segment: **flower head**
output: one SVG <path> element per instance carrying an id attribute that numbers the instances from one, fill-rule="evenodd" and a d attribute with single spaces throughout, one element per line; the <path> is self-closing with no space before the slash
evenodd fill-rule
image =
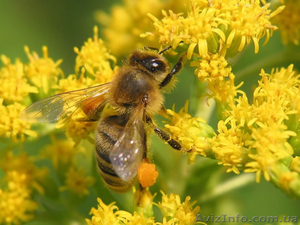
<path id="1" fill-rule="evenodd" d="M 98 209 L 92 208 L 90 214 L 93 215 L 91 219 L 86 219 L 87 225 L 108 224 L 124 224 L 128 225 L 141 224 L 157 225 L 162 224 L 168 224 L 189 225 L 196 224 L 195 220 L 197 214 L 200 210 L 199 206 L 195 207 L 194 206 L 196 202 L 190 202 L 190 197 L 187 197 L 184 202 L 181 202 L 180 197 L 175 194 L 167 195 L 163 193 L 162 200 L 160 203 L 149 203 L 143 207 L 148 207 L 153 204 L 158 206 L 163 215 L 163 223 L 156 222 L 153 216 L 148 217 L 142 212 L 138 212 L 130 213 L 126 211 L 121 210 L 116 206 L 114 202 L 108 205 L 104 204 L 102 200 L 98 197 Z"/>
<path id="2" fill-rule="evenodd" d="M 87 172 L 81 167 L 80 168 L 76 168 L 72 166 L 73 167 L 70 167 L 66 174 L 66 176 L 65 185 L 60 188 L 61 191 L 68 190 L 69 190 L 78 195 L 81 197 L 85 195 L 89 194 L 89 192 L 88 188 L 94 184 L 95 180 L 93 177 L 89 176 L 86 175 Z"/>
<path id="3" fill-rule="evenodd" d="M 300 196 L 300 177 L 299 172 L 284 172 L 279 175 L 279 184 L 280 188 L 284 190 L 284 191 L 292 196 Z"/>
<path id="4" fill-rule="evenodd" d="M 26 153 L 23 153 L 19 155 L 15 155 L 11 152 L 8 152 L 0 161 L 0 168 L 2 168 L 4 172 L 8 173 L 12 171 L 25 178 L 22 181 L 27 188 L 31 188 L 35 189 L 41 193 L 44 193 L 44 189 L 41 184 L 41 183 L 45 178 L 45 177 L 48 173 L 48 169 L 44 167 L 45 168 L 40 168 L 35 165 L 33 157 L 29 157 Z"/>
<path id="5" fill-rule="evenodd" d="M 243 1 L 235 0 L 236 1 L 229 0 L 224 2 L 219 0 L 213 5 L 221 6 L 220 11 L 224 13 L 226 12 L 226 20 L 230 21 L 228 28 L 226 41 L 227 55 L 232 56 L 239 52 L 252 41 L 255 49 L 256 54 L 259 50 L 259 40 L 265 37 L 265 43 L 267 43 L 274 30 L 278 29 L 277 27 L 271 24 L 270 19 L 278 14 L 282 11 L 284 7 L 280 7 L 273 12 L 269 8 L 271 4 L 263 4 L 261 0 L 241 0 Z"/>
<path id="6" fill-rule="evenodd" d="M 93 215 L 91 219 L 92 220 L 86 219 L 87 224 L 90 225 L 94 225 L 103 224 L 105 225 L 123 223 L 125 224 L 126 220 L 126 218 L 131 216 L 131 214 L 127 212 L 123 211 L 120 211 L 113 201 L 110 205 L 108 205 L 104 204 L 102 200 L 99 198 L 97 199 L 98 203 L 98 208 L 92 208 L 90 214 L 92 214 Z"/>
<path id="7" fill-rule="evenodd" d="M 109 82 L 112 78 L 114 72 L 112 68 L 111 63 L 116 64 L 116 58 L 108 52 L 107 48 L 106 48 L 102 39 L 98 38 L 98 29 L 95 25 L 94 30 L 94 37 L 87 40 L 80 50 L 75 46 L 74 50 L 78 55 L 76 61 L 75 71 L 78 72 L 81 67 L 84 67 L 87 72 L 92 75 L 96 82 L 94 82 L 100 84 Z"/>
<path id="8" fill-rule="evenodd" d="M 94 139 L 89 135 L 94 132 L 97 125 L 98 124 L 93 121 L 91 122 L 85 122 L 78 120 L 75 118 L 71 118 L 67 121 L 63 120 L 58 122 L 56 125 L 57 128 L 64 128 L 66 132 L 66 136 L 72 139 L 75 143 L 74 147 L 75 146 L 76 148 L 82 139 L 87 139 L 90 143 L 94 143 Z"/>
<path id="9" fill-rule="evenodd" d="M 216 156 L 224 166 L 228 167 L 231 172 L 239 173 L 240 168 L 248 172 L 256 172 L 258 182 L 262 174 L 267 181 L 271 180 L 277 184 L 279 178 L 281 180 L 282 167 L 286 168 L 290 164 L 284 163 L 286 159 L 291 158 L 294 153 L 292 143 L 296 144 L 296 141 L 289 143 L 296 135 L 299 125 L 299 115 L 297 97 L 299 94 L 299 76 L 293 70 L 293 66 L 289 66 L 287 69 L 273 70 L 271 74 L 267 74 L 262 70 L 261 74 L 262 78 L 254 92 L 253 104 L 250 104 L 245 94 L 229 104 L 231 109 L 227 113 L 227 119 L 218 123 L 218 134 L 212 140 L 212 149 Z M 297 179 L 293 182 L 297 182 L 299 176 L 291 176 Z M 289 191 L 295 193 L 294 189 Z M 289 188 L 294 188 L 294 186 L 289 186 Z"/>
<path id="10" fill-rule="evenodd" d="M 20 114 L 25 107 L 19 103 L 16 102 L 12 104 L 5 106 L 3 103 L 3 99 L 0 98 L 0 116 L 1 114 L 0 121 L 0 137 L 10 138 L 15 142 L 24 141 L 26 136 L 38 137 L 37 132 L 31 130 L 31 126 L 28 122 L 24 121 L 19 118 Z"/>
<path id="11" fill-rule="evenodd" d="M 182 13 L 176 14 L 169 10 L 169 14 L 165 11 L 162 12 L 164 17 L 161 21 L 159 20 L 151 14 L 148 14 L 153 21 L 155 29 L 159 36 L 160 43 L 164 45 L 169 44 L 175 49 L 181 41 L 185 43 L 185 44 L 189 45 L 187 52 L 187 58 L 190 59 L 196 47 L 198 48 L 198 52 L 200 56 L 207 56 L 208 52 L 214 53 L 217 52 L 218 43 L 218 39 L 225 41 L 225 35 L 223 31 L 217 27 L 222 26 L 227 26 L 227 22 L 221 18 L 215 17 L 216 9 L 212 8 L 207 8 L 201 9 L 196 5 L 192 4 L 192 10 L 189 12 L 187 17 L 183 17 Z M 152 33 L 146 33 L 144 36 L 155 35 Z"/>
<path id="12" fill-rule="evenodd" d="M 8 173 L 8 181 L 7 179 L 8 184 L 5 189 L 0 189 L 0 224 L 19 224 L 22 222 L 26 222 L 30 220 L 34 217 L 33 212 L 38 208 L 38 204 L 30 198 L 30 189 L 24 185 L 26 178 L 26 174 L 15 172 L 17 171 L 13 171 Z"/>
<path id="13" fill-rule="evenodd" d="M 171 118 L 171 122 L 165 124 L 165 128 L 169 130 L 174 138 L 182 143 L 182 147 L 188 151 L 192 150 L 190 157 L 190 161 L 193 162 L 196 154 L 204 155 L 205 157 L 206 153 L 205 152 L 208 147 L 208 143 L 207 142 L 206 137 L 209 137 L 213 135 L 213 131 L 211 127 L 207 125 L 205 121 L 198 117 L 192 117 L 188 112 L 188 102 L 186 102 L 185 106 L 177 113 L 172 110 L 168 109 L 167 113 Z"/>
<path id="14" fill-rule="evenodd" d="M 61 93 L 71 91 L 87 88 L 93 86 L 97 81 L 89 77 L 85 77 L 85 75 L 86 71 L 84 67 L 81 68 L 81 73 L 79 77 L 78 76 L 74 74 L 70 74 L 67 78 L 60 79 L 58 82 L 58 84 L 52 86 L 53 89 L 57 89 L 57 93 Z"/>
<path id="15" fill-rule="evenodd" d="M 38 91 L 37 87 L 31 86 L 25 76 L 24 71 L 24 67 L 23 63 L 19 60 L 17 59 L 15 63 L 16 64 L 12 64 L 10 59 L 8 58 L 4 55 L 2 55 L 1 57 L 2 63 L 3 61 L 4 66 L 0 71 L 0 77 L 1 81 L 0 92 L 1 98 L 3 98 L 5 103 L 20 102 L 22 102 L 26 96 L 30 93 L 37 93 Z"/>
<path id="16" fill-rule="evenodd" d="M 112 7 L 110 16 L 103 12 L 97 12 L 96 16 L 96 20 L 100 22 L 105 28 L 103 31 L 103 35 L 107 43 L 109 48 L 115 56 L 122 56 L 129 53 L 132 49 L 137 48 L 141 48 L 145 46 L 152 46 L 157 47 L 153 43 L 155 40 L 146 41 L 140 38 L 140 34 L 147 30 L 147 28 L 151 29 L 151 23 L 146 16 L 147 13 L 151 13 L 158 16 L 160 12 L 164 5 L 164 3 L 158 0 L 154 0 L 150 1 L 146 0 L 141 0 L 133 3 L 133 2 L 129 0 L 124 1 L 124 6 L 119 5 L 115 5 Z"/>
<path id="17" fill-rule="evenodd" d="M 205 4 L 200 1 L 190 1 L 191 6 L 191 10 L 187 12 L 186 17 L 183 13 L 176 14 L 171 11 L 167 12 L 163 11 L 164 18 L 161 20 L 150 14 L 149 15 L 153 21 L 156 32 L 147 32 L 141 36 L 151 36 L 155 35 L 159 36 L 160 43 L 164 45 L 170 45 L 175 49 L 180 42 L 184 42 L 188 46 L 187 57 L 190 60 L 197 46 L 199 57 L 206 57 L 208 53 L 214 54 L 219 53 L 224 56 L 233 56 L 239 52 L 253 40 L 256 54 L 259 49 L 259 40 L 266 36 L 266 43 L 273 32 L 277 27 L 271 24 L 270 19 L 284 9 L 281 7 L 272 13 L 269 9 L 270 4 L 260 5 L 262 1 L 256 0 L 244 0 L 242 1 L 234 0 L 226 1 L 209 1 Z"/>
<path id="18" fill-rule="evenodd" d="M 142 215 L 148 218 L 154 217 L 153 216 L 154 212 L 153 211 L 153 200 L 156 195 L 156 193 L 153 195 L 149 190 L 149 188 L 139 188 L 137 191 L 134 187 L 133 189 L 134 195 L 134 200 L 133 198 L 135 208 L 135 212 L 136 212 L 140 215 Z"/>
<path id="19" fill-rule="evenodd" d="M 55 169 L 65 169 L 65 168 L 75 164 L 75 157 L 78 152 L 83 152 L 82 147 L 75 148 L 74 145 L 75 144 L 72 140 L 68 139 L 65 139 L 59 140 L 54 136 L 51 137 L 52 141 L 52 144 L 45 146 L 45 147 L 40 154 L 42 158 L 43 157 L 51 159 L 53 165 Z"/>
<path id="20" fill-rule="evenodd" d="M 183 225 L 194 224 L 196 219 L 197 213 L 199 213 L 200 209 L 200 207 L 198 206 L 194 208 L 195 203 L 197 202 L 190 202 L 191 198 L 187 196 L 184 202 L 181 202 L 179 195 L 173 194 L 167 195 L 162 192 L 162 200 L 158 205 L 164 217 L 168 221 L 170 220 L 177 224 Z"/>
<path id="21" fill-rule="evenodd" d="M 218 54 L 209 54 L 205 57 L 203 57 L 198 61 L 192 61 L 191 66 L 197 67 L 194 73 L 202 83 L 207 83 L 207 87 L 209 91 L 208 96 L 215 99 L 219 103 L 223 104 L 227 103 L 236 96 L 238 92 L 238 88 L 242 85 L 242 83 L 236 86 L 234 83 L 235 77 L 230 66 L 228 64 L 227 60 L 222 56 Z"/>
<path id="22" fill-rule="evenodd" d="M 59 61 L 55 62 L 49 56 L 48 52 L 48 48 L 44 45 L 42 49 L 43 51 L 43 57 L 41 57 L 35 52 L 31 53 L 28 46 L 25 46 L 25 51 L 29 59 L 29 61 L 28 65 L 25 65 L 24 70 L 26 77 L 36 86 L 42 90 L 43 90 L 44 94 L 48 94 L 49 90 L 52 86 L 52 85 L 56 84 L 58 77 L 63 76 L 63 73 L 59 66 L 62 62 L 62 60 L 57 60 Z"/>
<path id="23" fill-rule="evenodd" d="M 296 157 L 292 159 L 292 162 L 290 167 L 291 171 L 295 171 L 299 173 L 300 173 L 300 157 L 296 156 Z"/>
<path id="24" fill-rule="evenodd" d="M 292 43 L 296 45 L 299 45 L 300 33 L 300 2 L 295 0 L 283 0 L 279 2 L 275 4 L 277 5 L 281 3 L 280 2 L 283 2 L 285 7 L 283 11 L 277 16 L 273 18 L 273 22 L 278 26 L 281 36 L 282 42 L 285 44 Z"/>

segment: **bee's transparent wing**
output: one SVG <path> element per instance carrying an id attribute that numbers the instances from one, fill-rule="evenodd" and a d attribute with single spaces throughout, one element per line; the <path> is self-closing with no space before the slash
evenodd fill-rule
<path id="1" fill-rule="evenodd" d="M 127 182 L 133 179 L 137 174 L 138 168 L 143 159 L 146 150 L 145 147 L 145 134 L 144 125 L 142 119 L 144 109 L 140 106 L 131 118 L 130 118 L 125 127 L 122 133 L 117 141 L 111 150 L 109 157 L 116 174 L 124 181 Z"/>
<path id="2" fill-rule="evenodd" d="M 102 104 L 106 102 L 106 96 L 105 96 L 108 92 L 110 83 L 104 84 L 87 88 L 73 91 L 66 92 L 52 96 L 46 98 L 38 101 L 30 105 L 21 112 L 20 118 L 27 121 L 36 122 L 54 122 L 60 119 L 67 119 L 71 117 L 73 113 L 79 109 L 81 109 L 88 118 L 92 118 L 96 111 Z"/>

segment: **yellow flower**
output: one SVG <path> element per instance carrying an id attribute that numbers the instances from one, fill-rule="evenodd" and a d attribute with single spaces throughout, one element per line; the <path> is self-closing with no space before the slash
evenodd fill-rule
<path id="1" fill-rule="evenodd" d="M 101 224 L 105 225 L 114 224 L 122 224 L 120 223 L 126 224 L 127 219 L 125 219 L 131 216 L 132 215 L 128 212 L 124 211 L 120 211 L 113 201 L 110 205 L 108 205 L 104 204 L 102 200 L 99 198 L 97 199 L 98 203 L 98 209 L 92 208 L 90 214 L 93 215 L 91 219 L 92 220 L 86 219 L 87 224 L 90 225 L 96 225 Z"/>
<path id="2" fill-rule="evenodd" d="M 89 194 L 89 192 L 88 188 L 94 184 L 95 180 L 93 177 L 89 176 L 86 175 L 87 172 L 81 167 L 81 168 L 70 167 L 70 168 L 66 174 L 65 186 L 60 187 L 60 191 L 69 190 L 75 194 L 79 195 L 81 197 Z"/>
<path id="3" fill-rule="evenodd" d="M 22 222 L 26 222 L 34 218 L 33 212 L 39 207 L 36 202 L 30 199 L 30 192 L 28 188 L 24 185 L 26 179 L 26 175 L 15 171 L 8 173 L 8 186 L 4 189 L 0 189 L 0 224 L 19 224 Z"/>
<path id="4" fill-rule="evenodd" d="M 190 160 L 193 164 L 196 153 L 204 156 L 206 155 L 205 151 L 208 149 L 208 145 L 207 138 L 213 135 L 213 129 L 209 126 L 208 126 L 204 120 L 198 117 L 192 117 L 188 112 L 188 100 L 184 107 L 177 113 L 172 110 L 168 109 L 167 113 L 171 118 L 171 122 L 165 124 L 165 128 L 172 134 L 172 137 L 179 141 L 184 149 L 188 151 L 191 150 L 193 151 L 190 154 Z"/>
<path id="5" fill-rule="evenodd" d="M 157 35 L 162 45 L 170 45 L 175 49 L 181 41 L 188 45 L 187 58 L 190 60 L 197 46 L 200 57 L 207 57 L 207 53 L 219 53 L 223 56 L 227 55 L 229 57 L 233 56 L 239 52 L 253 40 L 256 54 L 259 49 L 258 41 L 266 35 L 266 43 L 274 30 L 278 28 L 271 24 L 269 20 L 281 11 L 284 7 L 280 7 L 272 13 L 268 9 L 271 4 L 265 4 L 262 8 L 260 0 L 242 0 L 244 1 L 233 0 L 219 1 L 207 1 L 207 4 L 203 4 L 203 1 L 190 1 L 191 6 L 191 10 L 187 12 L 187 16 L 184 16 L 183 13 L 175 14 L 171 11 L 167 12 L 163 11 L 164 18 L 161 20 L 150 14 L 149 15 L 153 22 L 157 33 L 149 32 L 142 35 L 143 37 Z"/>
<path id="6" fill-rule="evenodd" d="M 128 222 L 127 220 L 126 225 L 154 225 L 155 223 L 155 221 L 153 217 L 148 218 L 143 215 L 144 214 L 139 214 L 136 212 L 134 212 L 131 216 L 127 218 Z"/>
<path id="7" fill-rule="evenodd" d="M 271 24 L 270 19 L 278 14 L 282 11 L 284 7 L 279 7 L 273 13 L 269 8 L 271 4 L 263 4 L 263 1 L 259 0 L 228 0 L 226 1 L 216 0 L 213 5 L 217 7 L 221 5 L 220 12 L 226 14 L 226 20 L 230 22 L 228 28 L 226 38 L 226 46 L 227 56 L 234 56 L 238 52 L 244 49 L 244 47 L 251 43 L 252 40 L 253 42 L 256 54 L 259 50 L 259 40 L 265 37 L 264 45 L 267 43 L 274 30 L 278 29 L 277 27 Z"/>
<path id="8" fill-rule="evenodd" d="M 212 138 L 211 143 L 212 147 L 212 151 L 214 152 L 216 158 L 220 160 L 219 164 L 223 164 L 227 169 L 227 173 L 232 171 L 237 174 L 240 173 L 238 168 L 243 162 L 247 149 L 243 147 L 245 145 L 244 141 L 248 139 L 248 134 L 244 132 L 240 128 L 234 121 L 220 121 L 218 124 L 218 135 Z"/>
<path id="9" fill-rule="evenodd" d="M 273 70 L 271 74 L 267 74 L 262 70 L 261 74 L 262 78 L 259 82 L 259 86 L 254 91 L 253 104 L 249 104 L 247 97 L 244 93 L 240 98 L 230 102 L 230 110 L 226 112 L 227 119 L 218 123 L 218 133 L 211 141 L 212 150 L 223 165 L 228 168 L 228 172 L 232 171 L 238 174 L 240 169 L 244 169 L 245 172 L 255 172 L 258 183 L 262 174 L 267 181 L 272 181 L 277 185 L 282 186 L 280 179 L 284 179 L 284 173 L 289 170 L 291 159 L 294 153 L 293 148 L 298 148 L 299 142 L 297 141 L 292 142 L 293 138 L 298 138 L 295 133 L 298 131 L 300 114 L 297 97 L 299 94 L 299 76 L 293 70 L 292 64 L 287 69 Z M 286 185 L 283 189 L 288 193 L 299 194 L 297 191 L 299 180 L 299 176 L 293 175 L 288 178 L 294 178 L 293 185 Z M 297 171 L 296 160 L 292 160 L 293 162 L 292 170 Z"/>
<path id="10" fill-rule="evenodd" d="M 58 89 L 57 93 L 61 93 L 75 90 L 82 89 L 93 86 L 95 83 L 96 82 L 92 79 L 84 76 L 86 71 L 85 70 L 82 66 L 81 73 L 81 74 L 79 78 L 76 77 L 78 76 L 74 74 L 70 74 L 67 78 L 61 79 L 59 80 L 57 85 L 52 86 L 53 89 Z"/>
<path id="11" fill-rule="evenodd" d="M 174 224 L 183 225 L 195 224 L 196 217 L 197 215 L 200 211 L 200 207 L 198 206 L 194 208 L 193 208 L 196 203 L 197 202 L 190 202 L 191 198 L 187 196 L 184 202 L 181 202 L 179 195 L 173 194 L 167 195 L 162 192 L 162 200 L 158 205 L 165 219 L 174 221 Z"/>
<path id="12" fill-rule="evenodd" d="M 258 83 L 258 87 L 254 91 L 252 104 L 250 104 L 245 93 L 239 90 L 232 84 L 232 86 L 235 91 L 224 100 L 223 104 L 226 103 L 227 111 L 223 110 L 222 117 L 226 118 L 219 121 L 218 126 L 217 134 L 203 121 L 199 118 L 193 117 L 187 113 L 187 105 L 177 113 L 171 110 L 167 110 L 167 114 L 171 117 L 171 122 L 165 126 L 176 140 L 178 140 L 186 150 L 190 150 L 190 161 L 193 162 L 196 155 L 207 156 L 218 159 L 220 164 L 227 168 L 227 172 L 232 172 L 239 174 L 241 169 L 247 172 L 256 173 L 256 179 L 258 183 L 262 174 L 267 181 L 271 181 L 276 185 L 280 187 L 279 181 L 282 173 L 288 171 L 293 171 L 299 173 L 298 162 L 297 158 L 293 159 L 294 149 L 296 149 L 298 155 L 300 146 L 298 131 L 300 126 L 300 101 L 299 94 L 300 76 L 293 71 L 293 64 L 288 67 L 274 70 L 269 75 L 262 70 L 260 74 L 262 78 Z M 211 60 L 211 65 L 204 61 L 203 68 L 212 68 L 207 70 L 213 73 L 209 76 L 207 72 L 199 72 L 200 79 L 208 82 L 208 88 L 210 88 L 210 83 L 223 81 L 225 76 L 217 72 L 222 71 L 227 64 L 221 61 L 215 60 Z M 290 190 L 283 189 L 288 193 L 298 195 L 297 188 L 298 188 L 299 176 L 289 176 L 295 179 L 288 186 Z M 239 98 L 236 97 L 237 93 L 240 94 Z M 220 100 L 215 96 L 215 100 Z M 220 64 L 220 70 L 217 68 Z M 230 73 L 230 70 L 224 73 Z M 230 82 L 234 82 L 231 78 Z"/>
<path id="13" fill-rule="evenodd" d="M 230 104 L 231 110 L 228 112 L 226 121 L 220 121 L 218 125 L 218 135 L 212 139 L 213 150 L 216 154 L 216 158 L 220 159 L 223 165 L 230 168 L 228 171 L 233 171 L 239 173 L 238 168 L 246 166 L 245 172 L 257 172 L 257 181 L 259 181 L 259 177 L 262 172 L 266 179 L 270 181 L 270 168 L 279 161 L 293 154 L 293 150 L 287 140 L 296 134 L 292 131 L 289 131 L 287 126 L 283 123 L 289 112 L 285 106 L 287 99 L 280 101 L 277 99 L 285 96 L 273 95 L 280 92 L 272 91 L 275 94 L 265 93 L 267 88 L 274 87 L 274 83 L 269 83 L 264 79 L 265 82 L 260 83 L 260 87 L 255 90 L 254 104 L 250 105 L 245 95 L 244 95 Z M 255 148 L 255 152 L 250 150 Z"/>
<path id="14" fill-rule="evenodd" d="M 152 205 L 153 200 L 156 195 L 156 192 L 153 196 L 149 190 L 149 188 L 145 188 L 136 190 L 134 186 L 133 190 L 134 194 L 134 200 L 133 198 L 135 209 L 134 209 L 138 214 L 142 214 L 146 217 L 149 218 L 153 217 L 153 203 Z"/>
<path id="15" fill-rule="evenodd" d="M 59 67 L 62 62 L 62 60 L 58 60 L 57 62 L 54 62 L 53 59 L 49 58 L 48 53 L 48 48 L 44 45 L 42 49 L 43 51 L 43 58 L 39 57 L 37 53 L 35 52 L 30 53 L 29 47 L 25 45 L 25 51 L 29 59 L 29 64 L 24 67 L 25 74 L 30 81 L 36 86 L 42 90 L 44 94 L 49 94 L 49 90 L 52 86 L 52 85 L 56 84 L 58 77 L 63 76 L 63 72 L 62 71 Z"/>
<path id="16" fill-rule="evenodd" d="M 292 196 L 300 196 L 300 177 L 299 172 L 284 172 L 280 174 L 279 179 L 279 183 L 280 187 L 284 190 L 289 194 L 292 194 Z M 293 192 L 295 193 L 290 193 Z"/>
<path id="17" fill-rule="evenodd" d="M 153 204 L 158 206 L 164 217 L 163 219 L 163 223 L 155 222 L 154 217 L 150 217 L 146 216 L 143 212 L 139 211 L 140 212 L 134 211 L 132 214 L 128 212 L 118 209 L 114 202 L 108 205 L 104 204 L 102 200 L 98 197 L 98 209 L 92 208 L 90 214 L 93 215 L 91 219 L 86 219 L 87 225 L 110 224 L 124 224 L 128 225 L 141 224 L 157 225 L 161 224 L 178 225 L 189 225 L 196 224 L 195 220 L 197 214 L 200 210 L 200 207 L 198 206 L 194 208 L 195 202 L 190 203 L 190 196 L 186 197 L 185 201 L 181 202 L 179 195 L 174 194 L 166 195 L 162 192 L 162 200 L 159 204 L 149 202 L 147 205 L 143 205 L 142 207 L 148 207 Z M 154 196 L 152 196 L 148 199 L 153 199 Z M 150 191 L 146 191 L 147 194 Z"/>
<path id="18" fill-rule="evenodd" d="M 296 156 L 296 157 L 292 159 L 292 162 L 290 167 L 291 171 L 295 171 L 299 173 L 300 173 L 300 157 Z"/>
<path id="19" fill-rule="evenodd" d="M 63 169 L 67 166 L 74 165 L 75 163 L 75 157 L 78 152 L 84 152 L 83 147 L 79 146 L 80 147 L 76 148 L 74 146 L 75 143 L 72 140 L 68 139 L 57 140 L 56 136 L 51 136 L 52 142 L 52 144 L 45 146 L 45 147 L 40 154 L 43 157 L 51 159 L 54 168 L 57 169 Z"/>
<path id="20" fill-rule="evenodd" d="M 4 172 L 8 173 L 12 171 L 14 171 L 21 176 L 21 174 L 24 178 L 23 180 L 24 184 L 27 188 L 31 188 L 35 189 L 41 193 L 43 194 L 44 193 L 44 189 L 41 185 L 40 183 L 45 179 L 45 177 L 48 173 L 48 169 L 46 168 L 40 168 L 35 165 L 33 157 L 28 157 L 27 153 L 22 153 L 22 154 L 15 156 L 11 151 L 4 155 L 6 156 L 1 158 L 0 162 L 0 166 L 3 170 Z"/>
<path id="21" fill-rule="evenodd" d="M 208 85 L 208 90 L 210 91 L 207 95 L 215 100 L 218 105 L 216 106 L 221 106 L 223 110 L 227 107 L 227 105 L 231 100 L 239 94 L 237 93 L 243 93 L 238 89 L 243 85 L 242 81 L 239 85 L 235 85 L 235 77 L 232 73 L 227 80 L 218 80 L 220 81 L 214 80 L 213 82 L 209 82 Z M 219 108 L 216 109 L 219 110 L 220 114 L 218 114 L 222 117 L 221 113 Z"/>
<path id="22" fill-rule="evenodd" d="M 31 125 L 28 123 L 20 119 L 19 116 L 22 111 L 25 107 L 19 103 L 16 102 L 7 106 L 3 105 L 3 99 L 0 98 L 0 137 L 10 138 L 15 142 L 24 141 L 25 139 L 25 135 L 33 137 L 37 137 L 38 136 L 36 132 L 32 130 L 31 129 Z"/>
<path id="23" fill-rule="evenodd" d="M 132 49 L 139 48 L 146 46 L 157 47 L 154 39 L 147 41 L 140 38 L 140 34 L 147 30 L 151 28 L 151 21 L 145 16 L 149 12 L 155 15 L 159 15 L 164 5 L 163 1 L 157 0 L 142 0 L 134 2 L 130 0 L 124 0 L 123 2 L 124 6 L 118 5 L 114 5 L 109 16 L 102 11 L 96 13 L 96 20 L 104 26 L 103 35 L 106 41 L 107 45 L 114 55 L 118 56 L 122 56 L 132 51 Z"/>
<path id="24" fill-rule="evenodd" d="M 64 127 L 62 128 L 66 130 L 66 136 L 72 139 L 75 143 L 74 147 L 77 147 L 81 141 L 83 139 L 87 139 L 90 143 L 94 144 L 95 143 L 94 139 L 89 135 L 94 132 L 97 125 L 97 123 L 95 122 L 84 122 L 72 117 L 70 120 L 65 123 L 65 121 L 59 121 L 56 125 L 57 129 L 58 128 Z"/>
<path id="25" fill-rule="evenodd" d="M 116 58 L 110 54 L 104 44 L 103 40 L 98 38 L 98 29 L 95 25 L 94 30 L 94 37 L 87 40 L 81 48 L 80 51 L 76 46 L 74 49 L 75 53 L 77 53 L 75 70 L 78 74 L 80 67 L 84 67 L 87 72 L 92 75 L 95 80 L 95 84 L 96 83 L 100 84 L 110 82 L 114 73 L 111 64 L 116 65 Z M 114 68 L 117 69 L 117 67 Z"/>
<path id="26" fill-rule="evenodd" d="M 4 66 L 0 71 L 0 79 L 1 83 L 0 90 L 0 94 L 1 98 L 3 98 L 6 103 L 11 102 L 22 102 L 26 96 L 30 93 L 37 93 L 38 89 L 36 87 L 29 85 L 24 73 L 23 67 L 24 67 L 23 63 L 19 60 L 17 59 L 15 63 L 16 64 L 11 64 L 11 62 L 9 58 L 2 54 L 1 58 L 2 62 L 3 62 Z"/>
<path id="27" fill-rule="evenodd" d="M 236 96 L 239 91 L 237 89 L 243 84 L 241 83 L 237 86 L 235 86 L 234 81 L 235 77 L 228 63 L 224 57 L 218 54 L 209 54 L 205 57 L 203 57 L 198 61 L 192 61 L 191 66 L 197 67 L 194 73 L 202 83 L 207 82 L 207 87 L 209 91 L 207 95 L 211 98 L 214 98 L 217 102 L 222 104 L 227 103 Z"/>
<path id="28" fill-rule="evenodd" d="M 274 23 L 277 24 L 281 35 L 282 41 L 285 45 L 291 42 L 296 45 L 299 45 L 300 33 L 300 2 L 296 0 L 282 0 L 279 2 L 275 4 L 278 5 L 282 1 L 285 6 L 285 7 L 283 11 L 277 16 L 273 19 Z"/>
<path id="29" fill-rule="evenodd" d="M 213 8 L 208 8 L 200 9 L 196 4 L 192 4 L 192 9 L 188 13 L 187 17 L 183 17 L 182 13 L 176 14 L 169 10 L 169 16 L 166 11 L 162 12 L 164 17 L 161 21 L 151 14 L 148 14 L 151 19 L 153 20 L 156 31 L 159 36 L 159 40 L 162 45 L 171 45 L 175 49 L 181 41 L 185 43 L 185 44 L 189 45 L 187 52 L 187 58 L 190 60 L 196 46 L 198 47 L 198 52 L 201 57 L 207 57 L 208 52 L 215 53 L 217 52 L 217 50 L 219 39 L 225 42 L 225 35 L 223 31 L 218 26 L 227 26 L 227 22 L 221 18 L 216 17 L 217 10 Z M 147 33 L 143 35 L 143 37 L 151 35 L 154 35 L 154 33 Z"/>
<path id="30" fill-rule="evenodd" d="M 223 80 L 228 77 L 232 74 L 231 69 L 231 68 L 228 64 L 228 63 L 224 57 L 219 55 L 220 54 L 210 54 L 205 57 L 202 57 L 199 61 L 195 61 L 191 62 L 191 66 L 195 66 L 198 68 L 195 70 L 195 74 L 202 83 L 206 82 L 211 82 L 215 80 Z"/>

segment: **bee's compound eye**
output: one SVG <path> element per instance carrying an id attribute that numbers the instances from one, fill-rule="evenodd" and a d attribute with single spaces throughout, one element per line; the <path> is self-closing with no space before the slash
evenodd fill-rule
<path id="1" fill-rule="evenodd" d="M 152 60 L 148 63 L 146 63 L 146 68 L 150 71 L 154 73 L 157 72 L 163 72 L 165 71 L 165 67 L 164 63 L 159 60 L 153 59 L 155 60 Z"/>
<path id="2" fill-rule="evenodd" d="M 155 72 L 154 71 L 159 67 L 159 64 L 157 62 L 153 62 L 151 67 L 151 71 Z"/>

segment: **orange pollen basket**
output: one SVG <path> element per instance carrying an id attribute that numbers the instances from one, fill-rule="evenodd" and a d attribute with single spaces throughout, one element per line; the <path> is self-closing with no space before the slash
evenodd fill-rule
<path id="1" fill-rule="evenodd" d="M 139 165 L 138 174 L 138 180 L 143 188 L 149 187 L 153 185 L 156 181 L 157 178 L 159 174 L 157 170 L 156 169 L 155 164 L 151 164 L 146 162 L 142 162 L 140 166 Z"/>

